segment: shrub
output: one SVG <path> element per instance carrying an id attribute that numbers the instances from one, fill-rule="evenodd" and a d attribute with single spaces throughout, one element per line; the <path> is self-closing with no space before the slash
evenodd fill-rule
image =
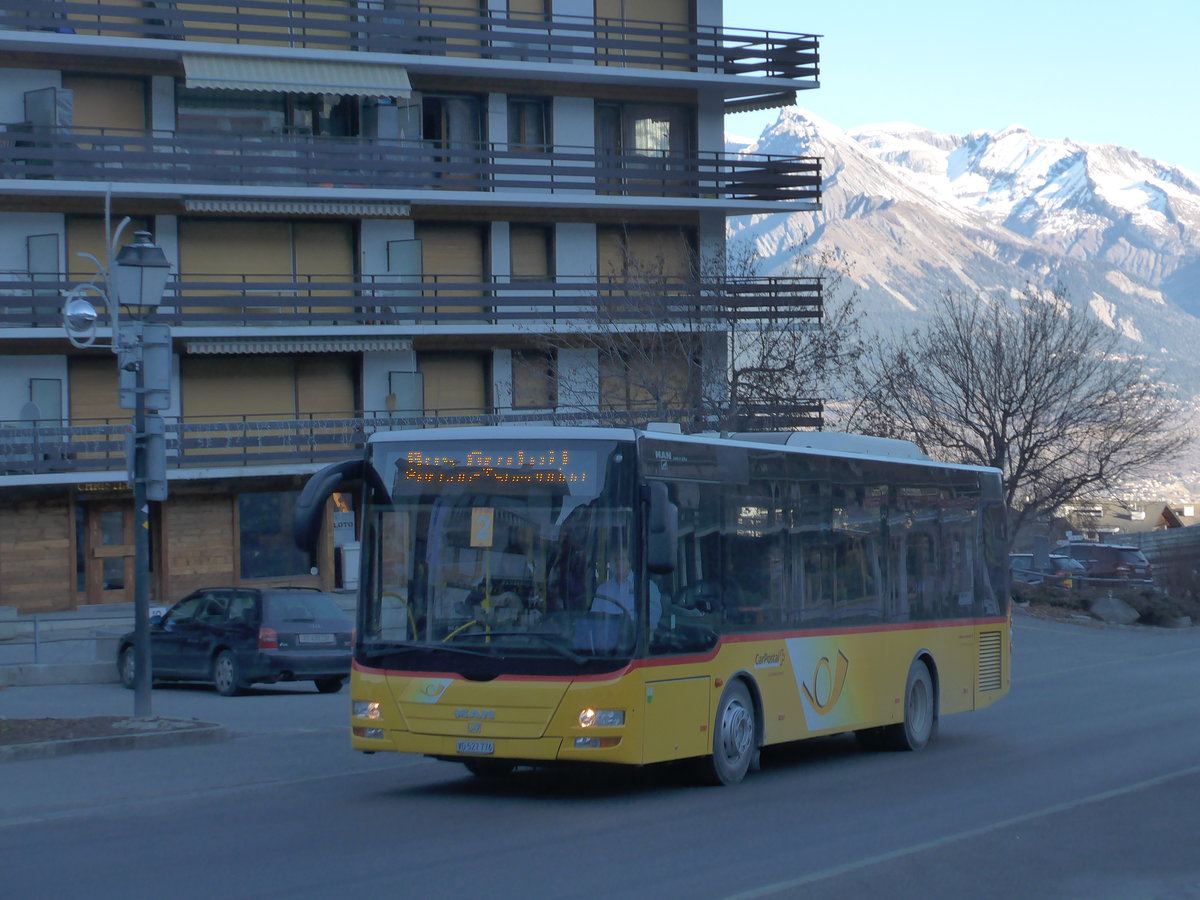
<path id="1" fill-rule="evenodd" d="M 1156 626 L 1166 626 L 1171 624 L 1173 620 L 1190 615 L 1195 621 L 1196 615 L 1195 604 L 1176 599 L 1152 585 L 1140 585 L 1136 587 L 1114 588 L 1111 595 L 1128 604 L 1139 613 L 1139 623 Z"/>
<path id="2" fill-rule="evenodd" d="M 1068 589 L 1050 585 L 1032 585 L 1016 582 L 1011 585 L 1014 602 L 1048 606 L 1066 611 L 1087 613 L 1095 599 L 1110 594 L 1130 605 L 1139 615 L 1139 624 L 1163 627 L 1171 625 L 1178 618 L 1188 616 L 1195 622 L 1200 622 L 1200 602 L 1193 596 L 1182 598 L 1174 597 L 1154 585 L 1114 586 L 1088 585 Z"/>
<path id="3" fill-rule="evenodd" d="M 1043 604 L 1072 611 L 1087 611 L 1088 604 L 1079 590 L 1071 589 L 1045 583 L 1034 585 L 1017 582 L 1012 582 L 1012 594 L 1014 601 L 1020 603 Z"/>

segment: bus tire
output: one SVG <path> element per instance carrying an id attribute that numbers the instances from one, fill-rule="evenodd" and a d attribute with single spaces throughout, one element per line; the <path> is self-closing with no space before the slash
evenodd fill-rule
<path id="1" fill-rule="evenodd" d="M 730 785 L 741 782 L 757 758 L 758 750 L 756 736 L 755 708 L 748 689 L 739 678 L 729 683 L 719 702 L 713 730 L 713 751 L 707 762 L 712 781 L 717 784 Z"/>
<path id="2" fill-rule="evenodd" d="M 904 695 L 904 718 L 902 722 L 888 727 L 893 749 L 907 751 L 921 750 L 929 744 L 937 734 L 937 700 L 932 677 L 924 660 L 916 659 L 909 668 Z"/>
<path id="3" fill-rule="evenodd" d="M 870 751 L 913 751 L 925 748 L 936 736 L 938 721 L 936 693 L 928 666 L 922 659 L 916 659 L 909 668 L 904 694 L 903 721 L 896 724 L 856 731 L 855 736 L 861 748 Z"/>

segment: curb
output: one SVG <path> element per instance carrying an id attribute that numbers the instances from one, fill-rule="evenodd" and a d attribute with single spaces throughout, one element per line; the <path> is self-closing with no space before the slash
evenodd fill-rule
<path id="1" fill-rule="evenodd" d="M 204 723 L 195 725 L 188 720 L 177 720 L 182 727 L 167 731 L 18 744 L 0 745 L 0 763 L 117 750 L 143 749 L 218 742 L 231 738 L 227 726 Z"/>

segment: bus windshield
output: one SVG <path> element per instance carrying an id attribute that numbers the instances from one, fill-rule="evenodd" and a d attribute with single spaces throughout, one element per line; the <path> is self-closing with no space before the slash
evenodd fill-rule
<path id="1" fill-rule="evenodd" d="M 632 657 L 649 615 L 646 593 L 630 573 L 630 562 L 637 560 L 634 476 L 637 461 L 634 445 L 613 441 L 491 441 L 485 446 L 469 440 L 448 440 L 372 443 L 369 462 L 375 471 L 367 495 L 363 553 L 370 562 L 363 587 L 356 652 L 360 663 L 369 667 L 454 672 L 477 678 L 508 672 L 608 671 Z"/>

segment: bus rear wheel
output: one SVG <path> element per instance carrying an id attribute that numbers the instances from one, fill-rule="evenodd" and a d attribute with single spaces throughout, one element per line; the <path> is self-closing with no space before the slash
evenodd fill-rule
<path id="1" fill-rule="evenodd" d="M 938 720 L 936 695 L 928 665 L 921 659 L 913 661 L 908 674 L 904 694 L 904 717 L 902 722 L 876 729 L 869 729 L 855 733 L 863 748 L 874 750 L 884 749 L 906 751 L 915 751 L 925 748 L 936 735 Z"/>
<path id="2" fill-rule="evenodd" d="M 748 690 L 741 680 L 733 680 L 726 689 L 721 698 L 717 711 L 713 733 L 713 752 L 708 761 L 709 774 L 714 783 L 728 785 L 735 784 L 743 780 L 758 753 L 756 733 L 755 709 Z"/>

